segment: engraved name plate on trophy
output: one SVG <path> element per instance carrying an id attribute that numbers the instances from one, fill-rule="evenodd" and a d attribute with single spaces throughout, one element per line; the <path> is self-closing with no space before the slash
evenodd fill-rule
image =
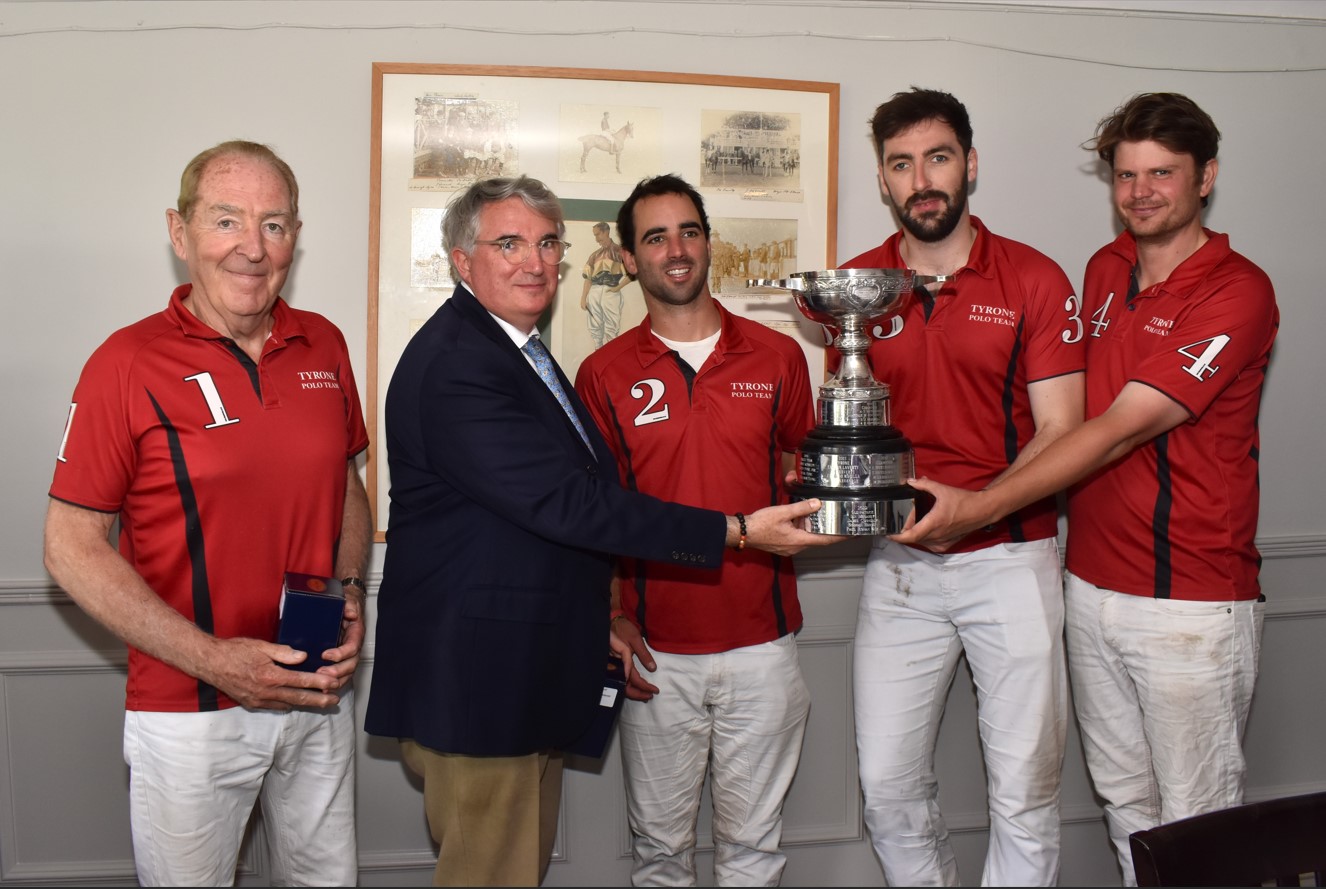
<path id="1" fill-rule="evenodd" d="M 923 512 L 927 496 L 905 484 L 914 474 L 914 459 L 911 444 L 900 430 L 890 424 L 889 386 L 875 379 L 867 359 L 870 326 L 902 312 L 917 286 L 945 279 L 937 276 L 921 276 L 904 269 L 846 269 L 795 273 L 782 280 L 751 279 L 747 286 L 791 290 L 798 309 L 807 317 L 837 332 L 833 344 L 842 357 L 837 373 L 819 388 L 816 427 L 803 441 L 796 454 L 796 481 L 788 487 L 795 499 L 819 498 L 822 508 L 807 517 L 807 529 L 815 533 L 851 536 L 890 534 L 901 530 L 909 513 L 920 504 Z"/>

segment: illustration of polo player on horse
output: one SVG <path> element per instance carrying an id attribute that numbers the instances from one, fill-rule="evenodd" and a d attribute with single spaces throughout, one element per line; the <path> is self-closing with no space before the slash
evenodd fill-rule
<path id="1" fill-rule="evenodd" d="M 624 125 L 609 135 L 596 133 L 580 136 L 579 140 L 582 145 L 582 153 L 580 161 L 580 173 L 586 173 L 586 158 L 596 149 L 604 151 L 613 157 L 617 174 L 621 172 L 620 160 L 626 139 L 633 136 L 633 125 L 631 121 L 627 121 Z"/>

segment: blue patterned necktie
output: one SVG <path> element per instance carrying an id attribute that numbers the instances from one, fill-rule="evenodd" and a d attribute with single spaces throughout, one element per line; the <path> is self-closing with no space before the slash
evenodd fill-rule
<path id="1" fill-rule="evenodd" d="M 552 393 L 574 425 L 582 440 L 593 455 L 593 449 L 583 426 L 558 379 L 551 356 L 537 335 L 532 335 L 521 349 L 532 361 L 539 376 Z"/>

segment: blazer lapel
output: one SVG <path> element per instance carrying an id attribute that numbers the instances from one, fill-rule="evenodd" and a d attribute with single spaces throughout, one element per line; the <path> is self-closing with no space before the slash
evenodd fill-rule
<path id="1" fill-rule="evenodd" d="M 500 350 L 518 364 L 520 371 L 517 375 L 532 404 L 554 424 L 558 424 L 573 441 L 575 446 L 583 449 L 585 445 L 574 425 L 552 393 L 508 335 L 463 283 L 458 283 L 450 299 L 465 318 Z M 559 380 L 579 418 L 593 447 L 593 454 L 600 463 L 614 459 L 585 406 L 554 357 L 553 362 Z"/>

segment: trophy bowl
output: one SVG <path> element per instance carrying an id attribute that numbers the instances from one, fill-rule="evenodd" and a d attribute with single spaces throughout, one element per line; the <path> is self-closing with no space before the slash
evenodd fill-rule
<path id="1" fill-rule="evenodd" d="M 816 428 L 802 441 L 796 455 L 796 481 L 788 486 L 794 499 L 820 499 L 821 509 L 807 517 L 807 529 L 815 533 L 851 536 L 890 534 L 900 531 L 912 510 L 925 511 L 925 496 L 905 483 L 915 474 L 912 447 L 902 432 L 890 424 L 888 385 L 875 379 L 866 357 L 871 343 L 867 327 L 904 311 L 916 287 L 945 279 L 937 276 L 919 276 L 906 269 L 846 269 L 795 273 L 784 279 L 752 279 L 747 282 L 750 287 L 791 290 L 798 309 L 808 318 L 834 331 L 833 345 L 843 358 L 837 372 L 819 388 Z"/>
<path id="2" fill-rule="evenodd" d="M 913 293 L 915 275 L 907 270 L 863 269 L 842 269 L 795 273 L 783 282 L 768 282 L 766 286 L 795 282 L 789 288 L 799 309 L 806 317 L 836 330 L 841 328 L 842 319 L 850 314 L 860 317 L 864 326 L 902 312 Z"/>

